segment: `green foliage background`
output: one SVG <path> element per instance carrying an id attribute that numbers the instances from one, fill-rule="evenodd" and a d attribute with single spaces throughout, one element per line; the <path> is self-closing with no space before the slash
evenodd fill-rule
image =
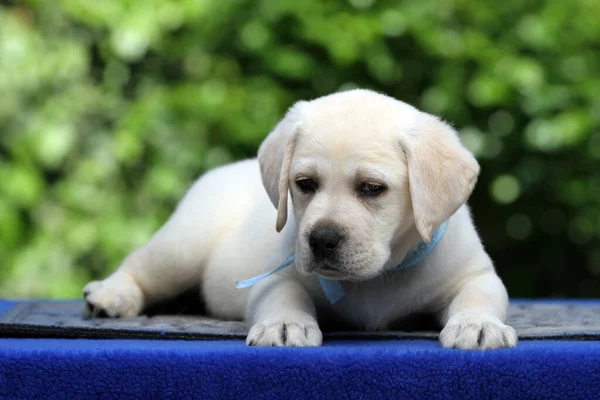
<path id="1" fill-rule="evenodd" d="M 144 1 L 33 0 L 0 5 L 0 296 L 78 296 L 86 280 L 111 272 L 128 252 L 142 243 L 163 223 L 191 182 L 205 170 L 236 159 L 253 156 L 259 143 L 293 102 L 356 86 L 376 89 L 446 118 L 460 130 L 464 142 L 479 157 L 483 171 L 471 203 L 481 234 L 513 296 L 561 296 L 588 297 L 600 295 L 600 41 L 600 1 L 505 0 L 500 2 L 465 0 L 378 1 L 266 0 L 148 0 Z"/>

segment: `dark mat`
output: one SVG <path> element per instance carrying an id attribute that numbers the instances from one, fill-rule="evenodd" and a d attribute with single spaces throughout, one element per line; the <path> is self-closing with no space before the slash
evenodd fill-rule
<path id="1" fill-rule="evenodd" d="M 198 315 L 165 315 L 143 316 L 127 319 L 94 318 L 86 320 L 82 315 L 83 301 L 25 301 L 17 303 L 0 316 L 0 337 L 66 338 L 121 339 L 127 338 L 138 339 L 175 339 L 198 340 L 244 339 L 248 327 L 243 322 L 229 321 L 222 321 Z M 600 303 L 562 303 L 527 302 L 511 304 L 508 323 L 516 329 L 520 339 L 553 340 L 600 340 Z M 439 332 L 413 332 L 391 331 L 371 333 L 343 331 L 324 334 L 327 339 L 425 339 L 436 340 Z"/>

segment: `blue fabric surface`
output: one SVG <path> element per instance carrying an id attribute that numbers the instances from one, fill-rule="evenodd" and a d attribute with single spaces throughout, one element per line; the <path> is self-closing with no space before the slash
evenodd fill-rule
<path id="1" fill-rule="evenodd" d="M 594 399 L 600 397 L 600 345 L 596 342 L 574 342 L 530 341 L 521 343 L 516 349 L 480 352 L 441 349 L 437 343 L 428 341 L 340 342 L 327 343 L 321 348 L 298 349 L 290 348 L 250 348 L 238 341 L 204 342 L 120 340 L 0 339 L 0 399 L 141 398 L 148 399 L 187 398 L 222 399 L 283 398 L 287 399 L 382 398 L 449 398 L 472 399 L 495 398 L 515 399 L 544 398 Z"/>
<path id="2" fill-rule="evenodd" d="M 50 339 L 0 339 L 0 399 L 78 399 L 82 398 L 205 399 L 339 399 L 417 398 L 428 399 L 600 399 L 600 341 L 521 341 L 517 348 L 494 351 L 466 351 L 442 349 L 436 341 L 326 341 L 322 348 L 247 348 L 242 341 L 186 341 Z M 546 302 L 569 304 L 597 304 L 599 300 L 551 301 Z M 0 300 L 0 315 L 14 304 Z"/>

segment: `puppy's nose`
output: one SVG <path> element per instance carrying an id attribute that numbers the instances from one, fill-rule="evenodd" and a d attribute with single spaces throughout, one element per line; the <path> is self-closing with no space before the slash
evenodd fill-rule
<path id="1" fill-rule="evenodd" d="M 309 236 L 309 244 L 313 254 L 317 257 L 330 257 L 343 239 L 343 237 L 338 228 L 330 226 L 318 226 L 312 230 Z"/>

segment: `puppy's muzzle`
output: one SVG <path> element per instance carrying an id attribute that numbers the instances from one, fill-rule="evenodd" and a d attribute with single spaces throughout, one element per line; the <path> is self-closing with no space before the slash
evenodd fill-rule
<path id="1" fill-rule="evenodd" d="M 344 236 L 339 228 L 333 225 L 318 225 L 310 233 L 308 242 L 315 259 L 316 260 L 333 260 L 337 255 L 338 250 L 344 239 Z"/>

